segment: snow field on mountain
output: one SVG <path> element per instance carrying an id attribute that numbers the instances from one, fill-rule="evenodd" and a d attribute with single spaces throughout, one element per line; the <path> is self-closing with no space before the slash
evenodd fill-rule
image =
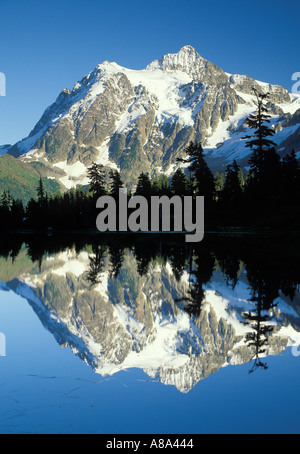
<path id="1" fill-rule="evenodd" d="M 164 72 L 159 69 L 155 70 L 139 70 L 141 71 L 125 69 L 125 73 L 133 86 L 144 85 L 149 93 L 158 100 L 158 107 L 156 111 L 156 121 L 160 123 L 167 119 L 174 117 L 182 124 L 186 126 L 191 126 L 193 123 L 191 110 L 180 106 L 180 102 L 182 99 L 179 94 L 180 87 L 191 82 L 193 78 L 181 71 L 175 71 L 171 73 Z"/>
<path id="2" fill-rule="evenodd" d="M 245 123 L 249 115 L 255 112 L 254 97 L 237 91 L 237 94 L 245 100 L 248 104 L 239 104 L 236 114 L 232 115 L 225 121 L 220 120 L 218 125 L 215 131 L 206 141 L 204 149 L 205 152 L 210 152 L 210 157 L 214 158 L 223 157 L 230 163 L 235 159 L 241 159 L 246 157 L 252 153 L 251 149 L 245 147 L 246 141 L 243 139 L 246 135 L 253 136 L 254 131 L 249 129 L 243 129 L 240 131 L 235 131 Z M 286 139 L 298 129 L 300 125 L 298 124 L 288 127 L 284 127 L 273 136 L 272 140 L 278 145 Z M 292 103 L 288 104 L 277 104 L 286 113 L 294 114 L 300 107 L 300 95 L 291 95 L 292 99 Z M 270 126 L 275 126 L 282 115 L 271 115 L 270 122 Z"/>

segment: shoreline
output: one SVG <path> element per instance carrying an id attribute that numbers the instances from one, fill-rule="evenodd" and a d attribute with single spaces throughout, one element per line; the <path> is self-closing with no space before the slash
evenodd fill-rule
<path id="1" fill-rule="evenodd" d="M 151 231 L 141 231 L 135 232 L 127 231 L 101 232 L 96 229 L 76 229 L 72 230 L 68 229 L 64 230 L 34 229 L 19 229 L 21 230 L 2 231 L 3 236 L 32 236 L 34 235 L 46 237 L 56 237 L 68 235 L 75 235 L 83 236 L 83 235 L 95 237 L 139 237 L 143 236 L 160 237 L 176 237 L 174 236 L 182 237 L 191 232 L 181 231 L 170 231 L 172 232 L 162 231 L 157 232 Z M 248 229 L 236 227 L 227 228 L 221 227 L 218 229 L 210 228 L 204 231 L 204 235 L 203 240 L 207 235 L 230 236 L 242 235 L 252 236 L 300 236 L 300 230 L 267 229 Z"/>

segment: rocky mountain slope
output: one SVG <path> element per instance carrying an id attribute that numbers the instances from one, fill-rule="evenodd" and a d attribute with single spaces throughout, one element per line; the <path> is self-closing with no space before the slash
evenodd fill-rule
<path id="1" fill-rule="evenodd" d="M 46 178 L 55 180 L 65 188 L 88 183 L 86 169 L 94 161 L 120 170 L 125 182 L 134 184 L 140 171 L 147 171 L 152 175 L 163 172 L 170 177 L 177 167 L 176 158 L 183 155 L 185 148 L 190 141 L 200 141 L 205 148 L 211 170 L 222 169 L 234 159 L 246 167 L 249 153 L 242 138 L 245 134 L 245 119 L 255 108 L 252 87 L 260 91 L 270 93 L 269 107 L 273 117 L 272 122 L 276 131 L 274 138 L 282 155 L 293 149 L 300 154 L 300 95 L 290 94 L 286 88 L 257 81 L 247 75 L 231 75 L 199 55 L 192 46 L 184 46 L 178 53 L 167 55 L 151 63 L 144 70 L 131 70 L 107 61 L 97 66 L 71 89 L 64 89 L 53 104 L 48 107 L 27 138 L 2 149 L 1 153 L 7 152 L 22 162 L 31 163 L 37 162 L 41 164 L 40 173 Z"/>
<path id="2" fill-rule="evenodd" d="M 36 262 L 30 265 L 23 249 L 15 259 L 8 277 L 5 265 L 1 267 L 1 289 L 12 290 L 26 299 L 37 314 L 46 329 L 50 331 L 61 346 L 70 348 L 98 374 L 105 376 L 130 368 L 141 368 L 150 376 L 168 385 L 173 385 L 182 392 L 188 392 L 200 381 L 225 366 L 250 363 L 255 355 L 254 348 L 246 344 L 246 335 L 251 329 L 244 321 L 243 312 L 254 310 L 248 283 L 243 274 L 234 289 L 227 285 L 220 272 L 216 271 L 210 281 L 205 287 L 205 297 L 200 315 L 190 317 L 176 301 L 187 296 L 190 285 L 188 273 L 184 273 L 178 282 L 175 277 L 169 262 L 162 266 L 154 263 L 150 265 L 148 273 L 142 276 L 138 273 L 136 260 L 130 251 L 125 253 L 123 265 L 117 278 L 111 277 L 109 261 L 105 260 L 98 280 L 92 285 L 87 276 L 94 254 L 91 250 L 83 250 L 79 253 L 72 249 L 67 249 L 62 252 L 49 255 L 44 259 L 40 268 Z M 279 297 L 272 322 L 273 330 L 268 339 L 265 356 L 278 354 L 288 346 L 300 344 L 300 331 L 299 314 Z"/>

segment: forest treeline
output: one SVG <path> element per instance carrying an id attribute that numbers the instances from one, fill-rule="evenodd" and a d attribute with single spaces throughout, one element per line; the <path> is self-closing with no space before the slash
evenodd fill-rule
<path id="1" fill-rule="evenodd" d="M 248 128 L 253 129 L 255 134 L 245 137 L 246 144 L 252 151 L 247 172 L 243 172 L 235 160 L 227 166 L 224 172 L 212 172 L 207 164 L 201 143 L 191 142 L 185 151 L 185 157 L 177 159 L 179 166 L 171 178 L 160 174 L 151 179 L 145 171 L 138 176 L 135 189 L 127 192 L 128 198 L 133 195 L 142 195 L 148 199 L 152 196 L 182 196 L 190 195 L 194 197 L 200 195 L 205 197 L 205 227 L 240 226 L 253 226 L 269 228 L 278 227 L 299 228 L 299 214 L 300 170 L 294 150 L 281 159 L 276 150 L 276 144 L 271 140 L 274 130 L 268 127 L 269 117 L 265 102 L 267 95 L 257 94 L 257 112 L 247 119 Z M 97 212 L 96 201 L 101 195 L 111 195 L 118 201 L 119 189 L 125 187 L 118 170 L 106 170 L 102 165 L 93 163 L 88 170 L 90 183 L 88 187 L 76 187 L 64 193 L 58 192 L 51 196 L 46 193 L 41 178 L 35 195 L 25 207 L 21 200 L 15 200 L 4 190 L 0 200 L 1 229 L 36 229 L 71 230 L 95 228 Z"/>

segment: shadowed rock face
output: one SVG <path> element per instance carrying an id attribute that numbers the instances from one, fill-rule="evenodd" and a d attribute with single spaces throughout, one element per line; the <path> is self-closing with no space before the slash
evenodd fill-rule
<path id="1" fill-rule="evenodd" d="M 231 137 L 236 140 L 233 126 L 255 110 L 252 88 L 270 93 L 270 108 L 275 117 L 285 113 L 284 106 L 290 105 L 292 98 L 284 87 L 257 82 L 249 76 L 231 75 L 199 55 L 192 46 L 184 46 L 178 53 L 166 55 L 148 65 L 145 70 L 136 71 L 123 68 L 115 63 L 103 62 L 74 86 L 72 90 L 66 89 L 62 91 L 54 103 L 48 107 L 28 137 L 8 149 L 9 154 L 33 161 L 37 160 L 45 164 L 45 172 L 68 187 L 86 183 L 86 168 L 94 161 L 119 168 L 125 183 L 135 183 L 137 174 L 147 170 L 152 176 L 162 171 L 171 176 L 177 156 L 182 156 L 189 142 L 197 140 L 209 148 L 215 149 L 217 143 Z M 225 125 L 225 135 L 219 133 L 220 126 Z M 218 158 L 226 158 L 218 147 Z M 78 162 L 82 164 L 81 169 L 71 167 Z M 63 172 L 63 177 L 57 175 L 57 168 Z"/>
<path id="2" fill-rule="evenodd" d="M 179 277 L 171 261 L 150 261 L 147 272 L 140 274 L 138 261 L 131 250 L 124 251 L 122 265 L 118 270 L 117 277 L 112 267 L 113 257 L 106 251 L 101 255 L 88 247 L 80 252 L 70 249 L 45 257 L 40 267 L 30 262 L 23 248 L 15 259 L 9 270 L 2 258 L 0 265 L 0 279 L 6 282 L 5 288 L 13 290 L 27 299 L 39 317 L 45 328 L 50 331 L 62 347 L 68 347 L 99 374 L 108 375 L 133 367 L 141 368 L 150 376 L 168 385 L 173 385 L 182 392 L 187 392 L 200 381 L 228 364 L 234 365 L 248 363 L 256 356 L 255 344 L 247 342 L 247 336 L 255 334 L 255 329 L 247 321 L 246 312 L 255 317 L 254 295 L 242 268 L 239 280 L 234 287 L 227 285 L 220 271 L 215 270 L 209 279 L 210 273 L 200 283 L 196 264 L 190 274 L 185 269 Z M 299 316 L 295 310 L 288 306 L 278 297 L 276 307 L 264 311 L 261 323 L 270 329 L 262 356 L 264 361 L 269 354 L 278 354 L 294 341 L 299 340 Z M 187 305 L 192 299 L 200 304 L 193 314 L 187 310 Z"/>

